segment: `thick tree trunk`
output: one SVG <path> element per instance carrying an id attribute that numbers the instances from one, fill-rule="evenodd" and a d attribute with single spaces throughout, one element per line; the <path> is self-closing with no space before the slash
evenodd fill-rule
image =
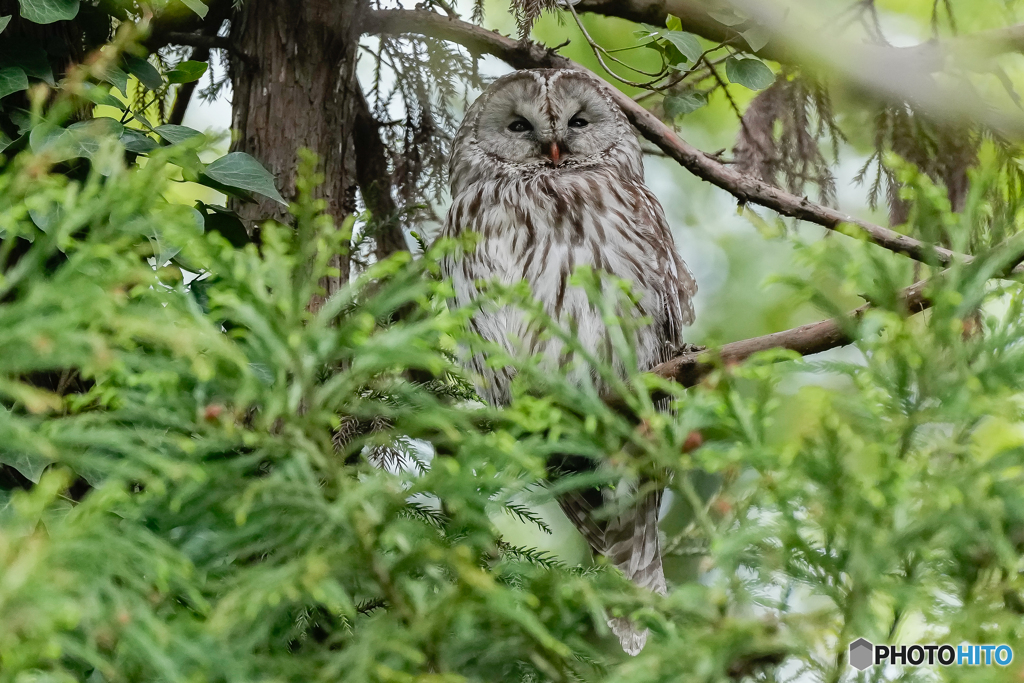
<path id="1" fill-rule="evenodd" d="M 275 176 L 286 200 L 295 196 L 297 151 L 304 146 L 319 154 L 325 181 L 319 192 L 338 226 L 355 209 L 356 171 L 353 138 L 359 93 L 355 72 L 362 0 L 305 0 L 296 3 L 283 0 L 246 0 L 235 18 L 231 36 L 238 52 L 231 57 L 233 105 L 234 150 L 247 152 L 260 160 Z M 265 218 L 284 218 L 286 214 L 280 204 L 261 198 L 259 202 L 234 207 L 247 222 Z M 334 258 L 341 275 L 323 283 L 328 297 L 349 279 L 349 259 L 344 254 Z M 314 310 L 323 304 L 323 298 L 310 303 Z"/>

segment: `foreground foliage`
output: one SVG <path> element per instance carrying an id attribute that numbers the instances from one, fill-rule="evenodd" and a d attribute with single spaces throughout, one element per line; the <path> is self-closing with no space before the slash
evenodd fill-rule
<path id="1" fill-rule="evenodd" d="M 372 267 L 314 314 L 306 309 L 331 254 L 349 236 L 319 213 L 310 158 L 291 226 L 264 225 L 260 243 L 236 249 L 217 231 L 202 233 L 191 209 L 163 201 L 167 164 L 191 150 L 175 146 L 152 151 L 148 165 L 125 168 L 115 144 L 82 182 L 51 171 L 45 155 L 23 154 L 4 164 L 0 186 L 0 461 L 22 477 L 0 497 L 0 681 L 623 680 L 836 679 L 847 675 L 844 650 L 859 635 L 877 642 L 1018 643 L 1021 639 L 1020 545 L 1024 539 L 1021 294 L 1017 284 L 994 287 L 985 280 L 1016 257 L 1012 244 L 936 280 L 929 314 L 909 318 L 895 293 L 915 275 L 905 263 L 867 246 L 818 242 L 805 247 L 805 257 L 878 305 L 850 327 L 861 354 L 845 364 L 763 358 L 719 372 L 691 391 L 640 377 L 620 395 L 645 425 L 607 407 L 600 397 L 523 363 L 519 397 L 499 412 L 475 403 L 454 362 L 468 312 L 446 312 L 447 285 L 434 277 L 433 257 L 400 255 Z M 501 538 L 493 519 L 508 512 L 545 528 L 534 507 L 566 487 L 615 482 L 639 471 L 668 485 L 687 525 L 666 529 L 672 591 L 664 598 L 642 593 L 604 566 L 574 567 Z M 940 220 L 956 241 L 993 217 L 986 199 L 997 180 L 985 180 L 960 218 L 927 179 L 906 171 L 919 220 Z M 607 614 L 627 614 L 652 628 L 650 643 L 636 660 L 622 655 L 604 624 Z M 578 453 L 604 463 L 595 473 L 547 482 L 546 461 L 555 453 Z M 610 315 L 619 292 L 582 273 L 579 280 Z M 968 668 L 938 672 L 959 679 L 1001 679 L 1011 671 Z M 170 251 L 206 276 L 185 286 L 180 269 L 163 266 Z M 672 416 L 654 412 L 650 391 L 658 387 L 678 399 Z M 825 308 L 837 307 L 800 283 Z M 628 328 L 617 343 L 628 353 Z"/>

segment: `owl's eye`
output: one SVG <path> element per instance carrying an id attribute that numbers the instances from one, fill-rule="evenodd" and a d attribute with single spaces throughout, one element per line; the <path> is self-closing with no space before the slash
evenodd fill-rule
<path id="1" fill-rule="evenodd" d="M 533 126 L 529 122 L 524 119 L 516 119 L 507 126 L 509 131 L 518 133 L 533 130 Z"/>
<path id="2" fill-rule="evenodd" d="M 574 116 L 568 123 L 569 127 L 576 128 L 583 128 L 589 125 L 589 122 L 585 119 L 578 116 Z"/>

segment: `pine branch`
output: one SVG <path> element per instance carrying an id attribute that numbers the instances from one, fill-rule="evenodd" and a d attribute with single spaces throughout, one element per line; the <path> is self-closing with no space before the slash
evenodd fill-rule
<path id="1" fill-rule="evenodd" d="M 534 525 L 540 530 L 546 534 L 551 535 L 552 531 L 549 525 L 538 515 L 526 506 L 511 502 L 503 504 L 502 508 L 505 512 L 524 523 L 529 523 Z"/>
<path id="2" fill-rule="evenodd" d="M 534 548 L 514 545 L 500 539 L 496 543 L 497 549 L 505 560 L 524 562 L 548 569 L 561 568 L 564 564 L 546 552 L 538 550 Z"/>
<path id="3" fill-rule="evenodd" d="M 923 262 L 949 265 L 954 259 L 969 261 L 970 257 L 925 243 L 887 228 L 861 220 L 774 187 L 750 175 L 724 165 L 715 158 L 683 141 L 661 120 L 619 90 L 609 88 L 609 93 L 642 135 L 696 176 L 732 194 L 741 204 L 754 203 L 771 209 L 782 215 L 813 223 L 831 230 L 862 236 L 881 247 Z M 371 11 L 363 30 L 378 33 L 421 33 L 458 43 L 475 53 L 493 55 L 517 68 L 571 68 L 587 71 L 583 67 L 536 44 L 521 42 L 466 22 L 450 19 L 434 12 L 411 10 Z"/>

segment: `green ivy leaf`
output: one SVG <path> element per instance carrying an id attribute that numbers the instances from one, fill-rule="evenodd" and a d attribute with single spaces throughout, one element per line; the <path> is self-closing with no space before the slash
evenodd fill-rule
<path id="1" fill-rule="evenodd" d="M 673 119 L 681 115 L 687 114 L 699 109 L 707 104 L 707 99 L 702 93 L 688 93 L 683 95 L 665 97 L 663 105 L 666 114 Z"/>
<path id="2" fill-rule="evenodd" d="M 708 15 L 717 21 L 727 26 L 735 26 L 748 20 L 747 18 L 730 8 L 706 9 Z"/>
<path id="3" fill-rule="evenodd" d="M 165 124 L 156 127 L 154 131 L 170 144 L 177 144 L 196 137 L 204 137 L 204 134 L 189 127 L 173 124 Z"/>
<path id="4" fill-rule="evenodd" d="M 5 111 L 11 122 L 18 127 L 18 135 L 23 135 L 27 133 L 31 130 L 33 125 L 31 113 L 27 110 L 16 108 L 12 108 Z"/>
<path id="5" fill-rule="evenodd" d="M 110 65 L 103 79 L 121 91 L 123 95 L 127 96 L 128 75 L 125 71 L 114 65 Z"/>
<path id="6" fill-rule="evenodd" d="M 272 199 L 286 206 L 287 204 L 276 188 L 272 174 L 268 171 L 254 158 L 244 152 L 233 152 L 211 163 L 205 170 L 205 175 L 215 181 L 225 185 L 257 193 Z"/>
<path id="7" fill-rule="evenodd" d="M 749 46 L 752 51 L 757 52 L 767 45 L 770 39 L 770 34 L 763 26 L 754 26 L 741 32 L 741 34 Z"/>
<path id="8" fill-rule="evenodd" d="M 48 233 L 53 226 L 58 224 L 64 219 L 64 211 L 60 204 L 53 202 L 48 202 L 44 208 L 33 208 L 29 209 L 29 216 L 33 223 L 44 233 Z"/>
<path id="9" fill-rule="evenodd" d="M 182 0 L 183 4 L 190 9 L 201 18 L 205 18 L 209 8 L 200 0 Z"/>
<path id="10" fill-rule="evenodd" d="M 760 60 L 751 58 L 741 59 L 731 57 L 726 62 L 726 72 L 730 82 L 742 85 L 752 90 L 761 90 L 771 85 L 775 79 L 774 73 Z"/>
<path id="11" fill-rule="evenodd" d="M 159 146 L 157 142 L 141 131 L 126 127 L 122 132 L 119 140 L 126 150 L 138 154 L 147 154 L 151 151 Z"/>
<path id="12" fill-rule="evenodd" d="M 172 162 L 176 164 L 181 168 L 183 179 L 190 182 L 200 182 L 200 176 L 204 173 L 205 167 L 198 155 L 194 150 L 188 149 L 184 149 Z"/>
<path id="13" fill-rule="evenodd" d="M 26 73 L 19 67 L 9 66 L 0 69 L 0 99 L 8 95 L 28 89 L 29 85 Z"/>
<path id="14" fill-rule="evenodd" d="M 149 121 L 143 114 L 141 111 L 132 112 L 132 117 L 144 126 L 151 131 L 156 131 L 152 125 Z"/>
<path id="15" fill-rule="evenodd" d="M 60 144 L 66 130 L 67 129 L 45 121 L 32 128 L 29 137 L 29 146 L 32 151 L 37 154 L 47 151 L 54 151 Z"/>
<path id="16" fill-rule="evenodd" d="M 38 483 L 41 476 L 46 467 L 51 463 L 37 455 L 30 455 L 22 453 L 0 453 L 0 463 L 13 467 L 26 478 L 34 483 Z"/>
<path id="17" fill-rule="evenodd" d="M 649 37 L 653 36 L 660 37 L 664 34 L 664 29 L 645 23 L 640 23 L 641 30 L 633 31 L 635 35 L 643 37 Z"/>
<path id="18" fill-rule="evenodd" d="M 236 248 L 241 248 L 252 242 L 240 218 L 232 211 L 225 208 L 204 204 L 205 232 L 215 231 L 219 233 Z M 205 214 L 206 209 L 212 210 Z"/>
<path id="19" fill-rule="evenodd" d="M 72 147 L 71 152 L 78 156 L 92 159 L 99 150 L 104 138 L 120 138 L 124 130 L 124 126 L 118 121 L 109 117 L 98 117 L 93 119 L 76 123 L 68 127 L 67 132 Z"/>
<path id="20" fill-rule="evenodd" d="M 85 82 L 83 96 L 94 104 L 110 106 L 125 111 L 127 107 L 122 101 L 110 94 L 108 90 L 103 86 L 99 86 Z"/>
<path id="21" fill-rule="evenodd" d="M 159 90 L 163 85 L 163 80 L 160 74 L 157 70 L 148 60 L 137 57 L 133 55 L 125 55 L 125 62 L 129 72 L 133 75 L 147 88 L 151 90 Z"/>
<path id="22" fill-rule="evenodd" d="M 58 21 L 74 19 L 78 15 L 80 4 L 79 0 L 20 0 L 20 15 L 27 20 L 39 24 L 49 24 Z"/>
<path id="23" fill-rule="evenodd" d="M 9 23 L 12 17 L 10 16 L 2 16 L 0 19 L 0 33 L 4 32 L 3 31 Z"/>
<path id="24" fill-rule="evenodd" d="M 7 149 L 14 141 L 1 130 L 0 131 L 0 153 Z"/>
<path id="25" fill-rule="evenodd" d="M 252 193 L 235 187 L 226 185 L 213 179 L 208 177 L 205 173 L 199 175 L 197 182 L 202 185 L 233 198 L 239 199 L 244 203 L 257 203 Z"/>
<path id="26" fill-rule="evenodd" d="M 692 64 L 698 60 L 703 52 L 703 50 L 697 37 L 692 34 L 680 31 L 667 31 L 663 33 L 663 37 L 670 43 Z"/>
<path id="27" fill-rule="evenodd" d="M 190 61 L 181 62 L 171 71 L 166 74 L 167 78 L 170 83 L 187 83 L 199 80 L 206 72 L 209 66 L 207 62 L 195 61 Z"/>
<path id="28" fill-rule="evenodd" d="M 55 86 L 55 81 L 49 59 L 45 50 L 41 46 L 21 41 L 11 41 L 0 53 L 0 62 L 8 66 L 17 66 L 23 69 L 29 78 L 43 81 L 51 86 Z"/>

